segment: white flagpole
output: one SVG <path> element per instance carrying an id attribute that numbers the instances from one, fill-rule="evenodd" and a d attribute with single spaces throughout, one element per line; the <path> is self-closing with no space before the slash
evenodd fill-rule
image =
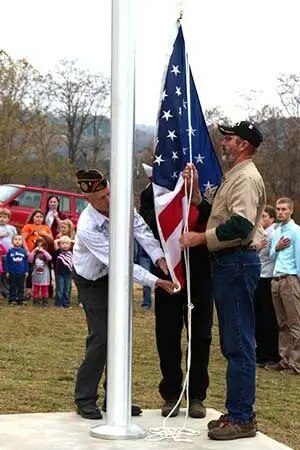
<path id="1" fill-rule="evenodd" d="M 133 212 L 132 197 L 134 122 L 134 41 L 133 0 L 112 0 L 112 86 L 111 109 L 111 182 L 110 227 L 109 305 L 108 316 L 108 347 L 107 370 L 107 423 L 92 428 L 89 433 L 94 437 L 109 439 L 132 439 L 144 437 L 145 433 L 141 428 L 131 423 L 131 364 L 132 322 L 131 318 L 133 242 L 132 232 Z"/>

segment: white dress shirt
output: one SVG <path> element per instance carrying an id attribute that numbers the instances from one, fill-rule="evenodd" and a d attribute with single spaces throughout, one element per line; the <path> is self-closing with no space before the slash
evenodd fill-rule
<path id="1" fill-rule="evenodd" d="M 260 259 L 261 265 L 261 273 L 260 277 L 263 278 L 272 278 L 273 276 L 274 265 L 275 263 L 271 257 L 270 256 L 270 252 L 272 239 L 272 235 L 274 231 L 274 224 L 273 224 L 265 229 L 264 230 L 264 236 L 266 240 L 267 238 L 267 246 L 261 249 L 258 253 Z"/>
<path id="2" fill-rule="evenodd" d="M 83 211 L 79 217 L 73 250 L 73 265 L 77 274 L 88 280 L 95 280 L 108 274 L 109 260 L 109 218 L 97 211 L 90 203 Z M 160 258 L 165 257 L 158 241 L 155 239 L 149 227 L 138 213 L 134 210 L 133 229 L 134 237 L 148 254 L 154 264 Z M 133 278 L 135 282 L 154 288 L 158 278 L 139 265 L 134 264 L 133 273 Z"/>

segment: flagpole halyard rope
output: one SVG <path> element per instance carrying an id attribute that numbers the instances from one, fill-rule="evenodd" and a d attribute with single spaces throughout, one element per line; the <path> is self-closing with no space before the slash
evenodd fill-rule
<path id="1" fill-rule="evenodd" d="M 177 402 L 166 418 L 163 421 L 162 427 L 158 427 L 150 428 L 145 440 L 156 442 L 164 440 L 172 440 L 175 442 L 192 442 L 191 436 L 192 437 L 200 435 L 200 432 L 186 426 L 188 417 L 189 405 L 189 378 L 191 362 L 192 314 L 192 310 L 194 306 L 191 301 L 190 265 L 189 248 L 184 249 L 184 258 L 186 270 L 187 309 L 187 337 L 188 341 L 187 356 L 187 366 L 185 378 L 181 392 Z M 190 74 L 187 51 L 185 55 L 186 75 L 187 103 L 188 111 L 189 146 L 189 158 L 191 164 L 192 162 L 192 132 L 190 98 Z M 184 423 L 181 428 L 167 427 L 166 424 L 173 412 L 180 404 L 185 393 L 186 395 L 186 409 Z M 187 183 L 185 180 L 185 196 L 188 200 L 186 209 L 185 222 L 183 228 L 183 233 L 189 230 L 188 220 L 192 196 L 193 174 L 191 174 L 191 179 L 189 191 L 187 193 Z M 180 15 L 178 20 L 179 24 L 183 15 L 182 2 L 180 2 Z"/>

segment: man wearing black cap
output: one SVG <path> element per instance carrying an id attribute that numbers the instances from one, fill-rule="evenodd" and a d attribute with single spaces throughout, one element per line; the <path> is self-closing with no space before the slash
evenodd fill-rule
<path id="1" fill-rule="evenodd" d="M 73 252 L 74 280 L 81 299 L 86 317 L 88 329 L 85 357 L 78 371 L 75 389 L 75 399 L 78 414 L 87 419 L 102 419 L 102 414 L 96 403 L 98 386 L 106 364 L 107 342 L 108 279 L 109 253 L 109 185 L 107 180 L 98 170 L 79 170 L 76 175 L 78 183 L 89 204 L 81 214 L 77 226 L 77 230 Z M 134 212 L 134 218 L 133 229 L 134 237 L 149 255 L 153 262 L 167 274 L 167 266 L 159 243 L 154 237 L 151 231 L 140 215 Z M 134 265 L 133 276 L 135 281 L 151 288 L 160 287 L 171 294 L 176 286 L 171 281 L 159 279 L 140 266 Z M 138 415 L 143 411 L 136 405 L 132 405 L 132 415 Z M 102 410 L 106 409 L 105 401 Z"/>
<path id="2" fill-rule="evenodd" d="M 198 191 L 198 175 L 193 165 L 188 164 L 184 172 L 185 179 L 190 180 L 193 172 L 193 202 L 198 204 L 202 218 L 205 211 L 209 216 L 206 231 L 202 233 L 188 232 L 183 234 L 180 240 L 182 248 L 202 244 L 206 244 L 211 254 L 214 295 L 218 316 L 221 351 L 227 360 L 227 393 L 226 406 L 228 413 L 208 423 L 208 435 L 211 439 L 226 440 L 256 436 L 257 427 L 253 407 L 255 400 L 255 333 L 253 299 L 253 294 L 260 277 L 260 262 L 252 243 L 260 222 L 266 199 L 265 188 L 262 178 L 254 164 L 252 158 L 263 139 L 261 133 L 252 122 L 242 121 L 231 127 L 219 125 L 219 130 L 224 136 L 221 143 L 224 160 L 228 162 L 230 170 L 226 173 L 213 201 L 211 209 Z"/>

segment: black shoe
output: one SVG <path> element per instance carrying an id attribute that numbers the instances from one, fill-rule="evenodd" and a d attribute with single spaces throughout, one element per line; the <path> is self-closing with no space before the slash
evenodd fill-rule
<path id="1" fill-rule="evenodd" d="M 179 413 L 180 407 L 180 403 L 178 404 L 174 410 L 172 409 L 174 408 L 177 403 L 178 399 L 177 398 L 173 398 L 175 399 L 166 400 L 164 404 L 161 409 L 161 414 L 163 417 L 167 417 L 167 416 L 172 417 L 176 417 Z M 169 413 L 173 410 L 173 411 L 171 414 Z"/>
<path id="2" fill-rule="evenodd" d="M 189 409 L 188 414 L 189 412 L 189 417 L 194 418 L 204 418 L 206 415 L 206 409 L 202 402 L 198 399 L 196 398 L 194 399 L 190 399 L 189 404 Z"/>
<path id="3" fill-rule="evenodd" d="M 143 411 L 142 410 L 140 406 L 135 404 L 132 404 L 131 407 L 131 416 L 137 416 L 141 415 Z M 107 411 L 106 402 L 105 400 L 104 400 L 101 408 L 103 412 L 105 412 Z"/>
<path id="4" fill-rule="evenodd" d="M 81 406 L 77 405 L 77 414 L 86 419 L 91 419 L 95 420 L 102 419 L 102 415 L 100 410 L 97 405 L 87 405 Z"/>

